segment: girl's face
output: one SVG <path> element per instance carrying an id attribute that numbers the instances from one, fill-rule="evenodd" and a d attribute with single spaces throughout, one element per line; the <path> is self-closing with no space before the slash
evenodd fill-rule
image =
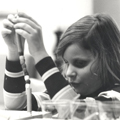
<path id="1" fill-rule="evenodd" d="M 65 75 L 67 78 L 68 82 L 72 85 L 76 92 L 81 94 L 82 95 L 87 95 L 91 94 L 97 90 L 102 86 L 102 82 L 101 81 L 98 77 L 96 69 L 97 65 L 97 57 L 93 56 L 93 55 L 90 51 L 86 50 L 81 47 L 80 47 L 76 44 L 72 44 L 66 49 L 64 53 L 63 58 L 66 64 L 65 67 Z"/>

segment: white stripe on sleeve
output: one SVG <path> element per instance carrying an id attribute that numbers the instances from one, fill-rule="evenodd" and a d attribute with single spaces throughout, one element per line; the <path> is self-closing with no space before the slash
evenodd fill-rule
<path id="1" fill-rule="evenodd" d="M 23 71 L 14 73 L 12 72 L 8 72 L 10 71 L 5 70 L 5 74 L 9 77 L 15 78 L 18 77 L 22 77 L 24 75 Z"/>
<path id="2" fill-rule="evenodd" d="M 43 81 L 44 81 L 49 77 L 54 74 L 54 73 L 59 72 L 58 68 L 54 67 L 56 68 L 53 68 L 44 73 L 42 76 Z"/>
<path id="3" fill-rule="evenodd" d="M 67 85 L 67 86 L 60 90 L 52 99 L 54 101 L 56 101 L 62 99 L 70 99 L 70 100 L 75 98 L 77 95 L 77 94 L 72 88 L 70 85 Z"/>
<path id="4" fill-rule="evenodd" d="M 25 91 L 21 93 L 11 93 L 7 92 L 4 90 L 3 89 L 4 99 L 4 104 L 6 109 L 11 109 L 12 111 L 12 109 L 16 110 L 14 109 L 18 110 L 23 109 L 26 105 L 26 96 Z"/>

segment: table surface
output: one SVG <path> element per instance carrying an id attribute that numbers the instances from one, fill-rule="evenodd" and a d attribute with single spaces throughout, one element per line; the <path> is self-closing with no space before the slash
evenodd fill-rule
<path id="1" fill-rule="evenodd" d="M 43 120 L 44 119 L 45 120 L 47 117 L 47 120 L 52 120 L 52 116 L 48 113 L 46 112 L 40 112 L 32 111 L 32 116 L 26 111 L 11 110 L 0 110 L 0 120 Z M 62 119 L 55 119 L 55 117 L 53 120 L 64 120 Z"/>

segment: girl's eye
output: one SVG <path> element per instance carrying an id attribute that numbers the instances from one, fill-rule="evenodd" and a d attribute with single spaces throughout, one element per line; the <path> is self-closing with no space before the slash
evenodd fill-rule
<path id="1" fill-rule="evenodd" d="M 86 66 L 87 65 L 87 61 L 75 60 L 74 63 L 75 66 L 79 68 L 82 68 Z"/>
<path id="2" fill-rule="evenodd" d="M 64 64 L 67 68 L 69 65 L 68 61 L 64 60 Z"/>
<path id="3" fill-rule="evenodd" d="M 64 61 L 66 65 L 69 65 L 68 61 L 64 60 L 66 61 Z"/>

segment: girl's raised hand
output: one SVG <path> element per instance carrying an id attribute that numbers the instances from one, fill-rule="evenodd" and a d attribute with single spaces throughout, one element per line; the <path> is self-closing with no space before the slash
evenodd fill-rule
<path id="1" fill-rule="evenodd" d="M 3 20 L 3 27 L 1 31 L 2 36 L 4 40 L 7 45 L 8 49 L 8 58 L 9 56 L 11 60 L 18 59 L 18 52 L 16 42 L 16 38 L 17 40 L 15 31 L 14 27 L 14 23 L 13 19 L 15 19 L 15 15 L 11 14 L 9 14 L 7 18 Z M 24 47 L 24 40 L 22 37 L 22 43 Z"/>
<path id="2" fill-rule="evenodd" d="M 23 37 L 27 40 L 28 45 L 30 53 L 34 58 L 36 63 L 41 59 L 47 56 L 48 56 L 44 46 L 42 34 L 42 29 L 40 25 L 32 18 L 24 13 L 18 13 L 19 17 L 17 19 L 13 19 L 14 24 L 15 22 L 14 26 L 16 33 L 20 34 Z"/>

